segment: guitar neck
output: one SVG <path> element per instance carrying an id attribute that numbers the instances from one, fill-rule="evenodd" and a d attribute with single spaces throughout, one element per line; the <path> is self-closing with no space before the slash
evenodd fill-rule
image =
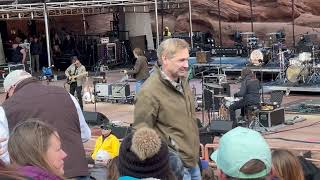
<path id="1" fill-rule="evenodd" d="M 77 75 L 72 76 L 76 78 L 83 75 L 88 75 L 88 72 L 84 72 L 86 73 L 82 73 Z"/>

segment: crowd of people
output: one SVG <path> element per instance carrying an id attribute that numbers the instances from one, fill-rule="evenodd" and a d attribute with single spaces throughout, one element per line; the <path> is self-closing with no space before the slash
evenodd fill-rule
<path id="1" fill-rule="evenodd" d="M 29 52 L 30 50 L 32 68 L 35 72 L 39 72 L 41 67 L 47 66 L 47 45 L 46 38 L 45 34 L 34 35 L 30 35 L 26 36 L 21 31 L 17 31 L 20 32 L 16 34 L 13 39 L 10 43 L 12 48 L 7 48 L 6 55 L 8 63 L 19 64 L 26 64 Z M 61 55 L 65 54 L 69 56 L 75 56 L 79 55 L 76 46 L 75 41 L 71 34 L 66 32 L 62 29 L 61 33 L 53 33 L 54 35 L 50 38 L 51 42 L 50 46 L 52 50 L 52 56 L 54 60 L 56 57 L 60 57 Z M 19 45 L 25 43 L 30 43 L 30 49 L 25 46 Z"/>
<path id="2" fill-rule="evenodd" d="M 121 141 L 113 134 L 109 124 L 101 125 L 102 135 L 97 138 L 94 149 L 90 156 L 86 156 L 83 143 L 91 139 L 91 131 L 84 118 L 81 106 L 74 96 L 61 87 L 44 85 L 23 70 L 17 70 L 10 73 L 4 80 L 4 89 L 8 96 L 0 108 L 0 158 L 0 179 L 39 180 L 58 180 L 67 179 L 86 180 L 91 178 L 117 180 L 153 179 L 170 180 L 199 180 L 204 179 L 204 169 L 208 168 L 208 162 L 201 161 L 199 155 L 200 141 L 193 98 L 187 79 L 188 69 L 189 45 L 185 40 L 170 38 L 161 43 L 158 49 L 158 56 L 161 66 L 156 65 L 152 74 L 141 77 L 135 101 L 133 131 Z M 248 179 L 257 180 L 304 180 L 303 168 L 295 155 L 287 150 L 276 150 L 272 151 L 266 141 L 261 134 L 253 130 L 241 127 L 237 127 L 223 135 L 219 142 L 219 148 L 212 153 L 211 158 L 217 165 L 217 179 L 224 180 Z M 142 61 L 144 55 L 137 49 L 135 56 Z M 74 67 L 70 72 L 79 70 L 80 66 L 75 58 Z M 143 66 L 139 61 L 136 70 Z M 94 166 L 88 169 L 88 163 Z M 138 71 L 126 72 L 137 74 Z"/>

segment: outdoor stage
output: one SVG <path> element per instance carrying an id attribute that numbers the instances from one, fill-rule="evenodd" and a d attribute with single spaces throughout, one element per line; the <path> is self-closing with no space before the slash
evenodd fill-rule
<path id="1" fill-rule="evenodd" d="M 189 65 L 192 66 L 194 75 L 198 75 L 201 71 L 210 72 L 218 72 L 218 70 L 222 70 L 219 72 L 222 72 L 228 74 L 233 74 L 240 75 L 241 72 L 243 68 L 248 67 L 254 72 L 258 74 L 264 73 L 266 75 L 274 75 L 274 77 L 276 77 L 280 71 L 279 65 L 272 63 L 260 66 L 248 66 L 246 65 L 250 62 L 249 61 L 247 57 L 212 57 L 206 62 L 208 63 L 197 63 L 196 58 L 197 57 L 190 57 L 189 60 Z"/>

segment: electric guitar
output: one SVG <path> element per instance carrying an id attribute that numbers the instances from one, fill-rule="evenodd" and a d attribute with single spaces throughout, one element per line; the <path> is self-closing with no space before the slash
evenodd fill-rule
<path id="1" fill-rule="evenodd" d="M 67 78 L 67 84 L 70 84 L 77 81 L 77 78 L 84 75 L 88 76 L 88 72 L 85 72 L 77 75 L 73 75 Z"/>

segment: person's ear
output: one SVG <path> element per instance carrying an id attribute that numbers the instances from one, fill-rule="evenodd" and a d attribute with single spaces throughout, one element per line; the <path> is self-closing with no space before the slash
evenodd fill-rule
<path id="1" fill-rule="evenodd" d="M 161 57 L 162 61 L 162 64 L 165 65 L 167 64 L 169 60 L 167 56 L 166 55 L 162 55 Z"/>
<path id="2" fill-rule="evenodd" d="M 275 176 L 279 176 L 278 175 L 274 167 L 275 166 L 272 166 L 269 174 L 271 177 Z"/>

